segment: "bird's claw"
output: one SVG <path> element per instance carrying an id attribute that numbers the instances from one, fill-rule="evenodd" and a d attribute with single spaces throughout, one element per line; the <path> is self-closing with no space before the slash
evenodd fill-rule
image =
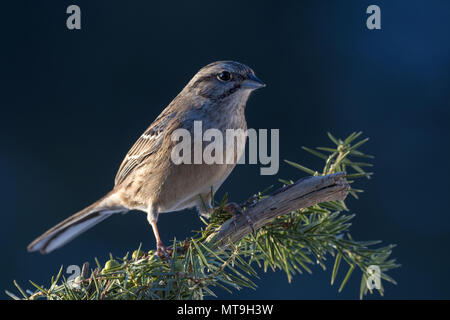
<path id="1" fill-rule="evenodd" d="M 166 248 L 162 242 L 161 242 L 157 244 L 157 249 L 155 253 L 155 255 L 156 255 L 162 259 L 164 258 L 168 261 L 170 261 L 170 254 L 169 249 Z"/>
<path id="2" fill-rule="evenodd" d="M 249 226 L 250 227 L 253 234 L 254 235 L 256 234 L 253 221 L 249 215 L 243 210 L 241 206 L 236 203 L 232 202 L 231 203 L 227 203 L 223 208 L 223 210 L 234 215 L 237 214 L 242 214 L 246 219 Z"/>

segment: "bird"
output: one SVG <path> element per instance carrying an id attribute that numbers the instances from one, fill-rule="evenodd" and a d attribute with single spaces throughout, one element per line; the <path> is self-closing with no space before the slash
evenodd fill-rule
<path id="1" fill-rule="evenodd" d="M 128 152 L 122 162 L 115 177 L 113 189 L 100 199 L 87 207 L 64 220 L 47 231 L 30 243 L 27 248 L 29 252 L 39 251 L 44 254 L 49 253 L 69 242 L 79 235 L 112 215 L 133 210 L 142 211 L 147 214 L 147 219 L 152 228 L 156 242 L 156 255 L 167 255 L 167 249 L 162 242 L 157 225 L 159 214 L 191 208 L 197 208 L 200 214 L 207 216 L 213 211 L 212 199 L 215 193 L 231 173 L 245 149 L 247 125 L 245 115 L 246 104 L 251 93 L 255 90 L 266 86 L 246 64 L 233 61 L 216 61 L 200 69 L 181 91 L 151 124 L 137 140 Z M 234 154 L 232 160 L 224 163 L 175 163 L 172 158 L 172 152 L 176 144 L 172 136 L 179 128 L 193 134 L 195 121 L 201 121 L 203 130 L 215 129 L 222 133 L 229 129 L 237 130 L 235 144 L 225 147 L 224 153 Z M 194 142 L 190 146 L 195 149 Z M 206 143 L 201 148 L 206 148 Z"/>

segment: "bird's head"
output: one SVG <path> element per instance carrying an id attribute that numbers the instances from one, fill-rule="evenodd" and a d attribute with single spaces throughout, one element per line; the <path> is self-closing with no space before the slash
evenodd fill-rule
<path id="1" fill-rule="evenodd" d="M 247 66 L 241 63 L 232 61 L 218 61 L 210 64 L 202 68 L 191 80 L 186 87 L 186 89 L 204 98 L 217 102 L 229 100 L 240 101 L 245 102 L 252 91 L 259 88 L 265 87 L 265 84 L 257 78 L 253 70 Z"/>

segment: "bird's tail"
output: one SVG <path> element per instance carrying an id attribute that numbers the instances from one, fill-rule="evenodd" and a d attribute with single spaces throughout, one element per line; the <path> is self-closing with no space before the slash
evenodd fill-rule
<path id="1" fill-rule="evenodd" d="M 76 237 L 113 214 L 129 211 L 128 209 L 122 206 L 113 191 L 111 192 L 96 202 L 66 219 L 50 229 L 30 243 L 27 248 L 29 252 L 40 250 L 41 253 L 48 253 L 62 246 Z"/>

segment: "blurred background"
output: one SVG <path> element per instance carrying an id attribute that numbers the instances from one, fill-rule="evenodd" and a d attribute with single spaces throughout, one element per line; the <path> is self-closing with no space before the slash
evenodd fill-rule
<path id="1" fill-rule="evenodd" d="M 323 165 L 300 147 L 330 146 L 327 130 L 342 138 L 359 129 L 372 139 L 360 150 L 375 155 L 373 179 L 359 182 L 359 186 L 367 191 L 357 200 L 349 198 L 348 205 L 356 215 L 351 230 L 356 239 L 399 244 L 392 254 L 403 266 L 389 273 L 399 282 L 397 286 L 386 284 L 385 299 L 449 298 L 449 273 L 450 215 L 447 208 L 449 172 L 450 68 L 450 2 L 445 0 L 415 1 L 214 1 L 27 1 L 19 0 L 2 4 L 1 31 L 0 202 L 2 206 L 0 229 L 1 256 L 0 297 L 5 299 L 4 289 L 14 291 L 13 279 L 29 289 L 28 278 L 46 286 L 62 265 L 94 263 L 94 256 L 106 262 L 109 252 L 118 257 L 142 244 L 146 251 L 155 247 L 153 234 L 144 214 L 137 212 L 115 216 L 92 229 L 61 249 L 45 256 L 26 253 L 26 244 L 56 223 L 101 197 L 112 188 L 115 173 L 128 149 L 153 120 L 202 66 L 216 60 L 231 59 L 248 64 L 268 86 L 251 96 L 246 112 L 249 128 L 280 128 L 280 159 L 288 159 L 319 169 Z M 260 272 L 257 291 L 245 290 L 231 295 L 219 290 L 219 298 L 261 299 L 356 299 L 359 295 L 360 273 L 355 273 L 342 293 L 330 285 L 331 262 L 326 272 L 315 266 L 312 275 L 297 275 L 290 285 L 282 272 Z M 277 176 L 259 176 L 259 165 L 239 165 L 216 195 L 219 200 L 227 191 L 232 201 L 239 202 L 273 184 L 279 186 L 278 178 L 295 180 L 306 175 L 282 162 Z M 186 238 L 202 225 L 196 213 L 192 210 L 161 215 L 159 226 L 164 241 Z M 75 31 L 66 29 L 66 9 L 71 3 L 81 7 L 82 29 Z M 371 3 L 381 7 L 381 30 L 368 30 L 366 9 Z M 368 299 L 381 298 L 376 293 Z"/>

